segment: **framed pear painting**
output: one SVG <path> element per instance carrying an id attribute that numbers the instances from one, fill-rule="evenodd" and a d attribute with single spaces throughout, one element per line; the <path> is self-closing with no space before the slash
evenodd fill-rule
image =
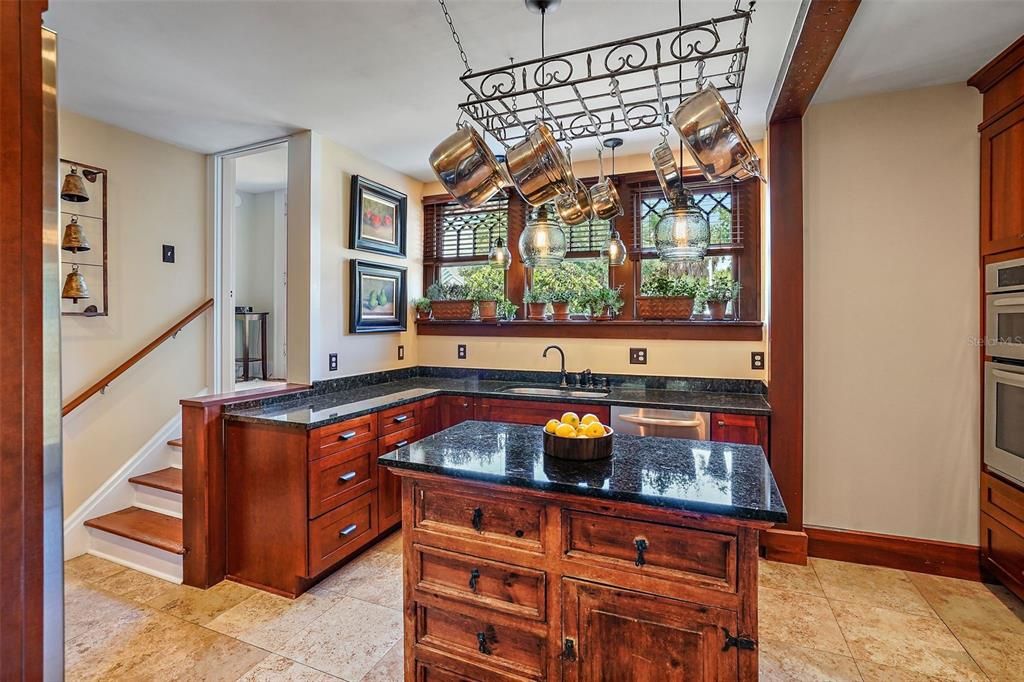
<path id="1" fill-rule="evenodd" d="M 406 268 L 359 260 L 351 260 L 350 265 L 350 333 L 406 331 L 407 326 L 407 309 Z"/>
<path id="2" fill-rule="evenodd" d="M 351 178 L 349 248 L 395 256 L 406 256 L 407 206 L 407 195 L 370 180 L 357 175 Z"/>

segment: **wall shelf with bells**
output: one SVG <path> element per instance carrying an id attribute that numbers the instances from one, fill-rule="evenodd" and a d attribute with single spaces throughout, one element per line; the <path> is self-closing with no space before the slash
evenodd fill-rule
<path id="1" fill-rule="evenodd" d="M 61 243 L 61 277 L 63 281 L 61 308 L 62 315 L 91 317 L 108 315 L 107 204 L 108 170 L 82 162 L 60 159 L 60 166 L 63 179 L 60 192 L 63 229 Z"/>

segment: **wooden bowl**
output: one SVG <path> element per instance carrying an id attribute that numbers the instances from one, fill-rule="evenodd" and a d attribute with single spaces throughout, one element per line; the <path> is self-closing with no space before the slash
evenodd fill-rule
<path id="1" fill-rule="evenodd" d="M 614 432 L 609 426 L 604 426 L 607 435 L 597 438 L 569 438 L 559 437 L 544 430 L 544 451 L 547 455 L 560 459 L 580 461 L 590 461 L 611 458 Z"/>

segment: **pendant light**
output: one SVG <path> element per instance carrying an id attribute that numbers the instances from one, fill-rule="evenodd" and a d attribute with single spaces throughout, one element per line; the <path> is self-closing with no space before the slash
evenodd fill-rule
<path id="1" fill-rule="evenodd" d="M 71 299 L 73 303 L 77 303 L 79 299 L 86 299 L 90 297 L 88 287 L 83 276 L 79 271 L 79 266 L 76 264 L 72 266 L 72 270 L 67 276 L 62 291 L 61 298 L 66 299 Z"/>
<path id="2" fill-rule="evenodd" d="M 625 264 L 627 257 L 627 253 L 626 248 L 617 230 L 612 229 L 608 241 L 604 246 L 601 253 L 602 257 L 606 258 L 611 266 L 620 266 Z M 615 137 L 611 137 L 604 140 L 603 145 L 611 150 L 611 161 L 612 169 L 610 178 L 613 182 L 615 178 L 615 150 L 624 143 L 622 138 Z"/>
<path id="3" fill-rule="evenodd" d="M 496 238 L 488 255 L 488 263 L 490 267 L 497 269 L 508 270 L 511 264 L 511 254 L 501 237 Z"/>
<path id="4" fill-rule="evenodd" d="M 710 240 L 710 227 L 708 221 L 695 203 L 691 193 L 684 190 L 672 197 L 670 208 L 662 216 L 655 227 L 655 245 L 661 259 L 667 262 L 690 262 L 702 260 L 706 254 Z"/>
<path id="5" fill-rule="evenodd" d="M 525 266 L 533 268 L 557 266 L 564 260 L 567 250 L 566 236 L 561 226 L 552 220 L 550 210 L 547 204 L 543 204 L 534 210 L 524 229 L 519 241 L 519 250 Z"/>

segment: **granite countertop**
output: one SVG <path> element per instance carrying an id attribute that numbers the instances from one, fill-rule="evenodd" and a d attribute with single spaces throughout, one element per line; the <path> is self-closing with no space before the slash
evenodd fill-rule
<path id="1" fill-rule="evenodd" d="M 555 459 L 543 454 L 543 433 L 540 427 L 491 422 L 467 421 L 380 457 L 380 465 L 456 478 L 496 483 L 520 488 L 544 490 L 759 521 L 785 522 L 788 514 L 762 449 L 756 446 L 615 434 L 612 458 L 588 463 Z"/>
<path id="2" fill-rule="evenodd" d="M 294 426 L 299 428 L 314 429 L 383 409 L 417 401 L 435 395 L 443 394 L 550 402 L 629 406 L 767 415 L 772 413 L 762 394 L 711 392 L 645 388 L 633 386 L 612 386 L 606 397 L 577 397 L 510 394 L 502 391 L 511 387 L 532 385 L 528 382 L 491 380 L 421 377 L 383 383 L 332 393 L 302 393 L 255 407 L 228 409 L 223 417 L 228 420 Z M 553 384 L 541 384 L 548 389 Z"/>

